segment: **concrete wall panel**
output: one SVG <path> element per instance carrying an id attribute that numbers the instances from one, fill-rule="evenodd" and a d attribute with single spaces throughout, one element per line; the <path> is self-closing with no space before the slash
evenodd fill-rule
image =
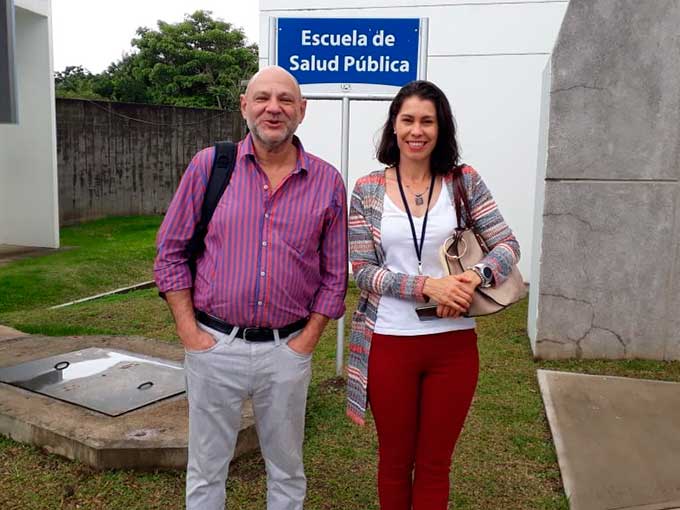
<path id="1" fill-rule="evenodd" d="M 541 240 L 534 246 L 534 257 L 541 252 L 540 284 L 532 289 L 535 326 L 530 325 L 534 355 L 543 358 L 611 358 L 680 359 L 680 86 L 680 39 L 677 35 L 680 1 L 638 2 L 631 0 L 571 0 L 552 58 L 548 148 Z"/>
<path id="2" fill-rule="evenodd" d="M 643 358 L 664 359 L 666 346 L 666 320 L 673 311 L 673 297 L 670 293 L 673 253 L 667 242 L 674 237 L 675 219 L 667 213 L 673 209 L 679 187 L 662 183 L 612 183 L 605 185 L 594 185 L 588 182 L 547 182 L 546 187 L 543 232 L 543 245 L 538 326 L 535 352 L 540 358 L 563 357 L 567 354 L 587 358 Z"/>
<path id="3" fill-rule="evenodd" d="M 676 179 L 680 161 L 680 124 L 677 119 L 680 108 L 680 39 L 676 33 L 680 17 L 680 3 L 671 1 L 641 2 L 636 0 L 604 1 L 577 0 L 570 3 L 553 56 L 552 97 L 552 113 L 560 120 L 552 125 L 550 135 L 551 154 L 548 169 L 548 178 L 643 179 Z"/>
<path id="4" fill-rule="evenodd" d="M 211 110 L 62 99 L 57 99 L 57 137 L 59 181 L 60 218 L 62 225 L 109 215 L 158 214 L 165 211 L 187 165 L 195 152 L 220 140 L 240 139 L 243 127 L 240 114 Z"/>

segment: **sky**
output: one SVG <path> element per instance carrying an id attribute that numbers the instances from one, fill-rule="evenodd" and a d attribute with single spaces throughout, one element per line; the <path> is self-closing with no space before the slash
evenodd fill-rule
<path id="1" fill-rule="evenodd" d="M 182 20 L 185 14 L 201 9 L 212 11 L 214 16 L 244 30 L 249 42 L 257 44 L 259 37 L 259 0 L 117 0 L 110 2 L 99 0 L 52 0 L 52 19 L 54 66 L 55 71 L 61 71 L 67 66 L 81 65 L 93 73 L 98 73 L 106 69 L 111 63 L 120 59 L 124 53 L 131 50 L 130 40 L 135 36 L 136 29 L 141 26 L 157 29 L 157 20 L 174 23 Z"/>

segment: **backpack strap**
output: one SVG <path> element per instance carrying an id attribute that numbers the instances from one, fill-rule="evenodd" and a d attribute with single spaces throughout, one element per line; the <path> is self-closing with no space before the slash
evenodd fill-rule
<path id="1" fill-rule="evenodd" d="M 207 233 L 208 227 L 218 203 L 229 183 L 235 165 L 236 153 L 236 144 L 229 142 L 216 142 L 215 147 L 215 154 L 211 172 L 202 203 L 200 219 L 196 226 L 192 237 L 187 245 L 185 253 L 187 257 L 193 280 L 196 273 L 196 261 L 202 254 L 205 248 L 204 240 Z"/>
<path id="2" fill-rule="evenodd" d="M 185 248 L 185 253 L 192 277 L 192 283 L 195 279 L 197 259 L 201 256 L 205 248 L 204 242 L 208 227 L 218 203 L 230 181 L 235 166 L 237 149 L 237 145 L 231 142 L 224 141 L 215 143 L 215 154 L 211 171 L 202 202 L 200 219 L 196 225 L 192 236 Z M 159 296 L 165 299 L 165 293 L 159 292 Z"/>

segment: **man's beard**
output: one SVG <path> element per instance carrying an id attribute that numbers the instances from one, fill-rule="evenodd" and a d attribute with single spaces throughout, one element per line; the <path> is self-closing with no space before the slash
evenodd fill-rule
<path id="1" fill-rule="evenodd" d="M 274 149 L 279 147 L 288 141 L 292 136 L 295 131 L 295 128 L 291 128 L 289 125 L 285 125 L 285 130 L 280 137 L 273 138 L 271 137 L 266 137 L 260 132 L 256 123 L 246 119 L 246 123 L 252 135 L 260 141 L 263 145 L 269 149 Z"/>

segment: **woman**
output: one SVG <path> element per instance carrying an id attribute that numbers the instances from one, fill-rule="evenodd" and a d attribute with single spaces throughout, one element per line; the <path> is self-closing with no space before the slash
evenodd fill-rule
<path id="1" fill-rule="evenodd" d="M 452 454 L 475 391 L 478 374 L 478 357 L 474 319 L 464 317 L 476 286 L 502 283 L 519 257 L 519 245 L 499 212 L 485 184 L 473 168 L 460 164 L 452 110 L 443 92 L 429 81 L 414 81 L 401 88 L 391 104 L 377 155 L 379 161 L 388 167 L 358 179 L 352 196 L 349 222 L 350 256 L 355 280 L 362 293 L 353 318 L 348 369 L 348 416 L 362 425 L 369 399 L 379 439 L 378 489 L 381 510 L 443 510 L 448 507 L 449 475 Z M 481 263 L 457 276 L 445 276 L 439 260 L 438 250 L 457 224 L 453 189 L 460 178 L 465 191 L 460 208 L 464 223 L 470 214 L 471 225 L 484 239 L 491 250 Z M 420 321 L 415 308 L 429 301 L 437 304 L 435 321 Z"/>

